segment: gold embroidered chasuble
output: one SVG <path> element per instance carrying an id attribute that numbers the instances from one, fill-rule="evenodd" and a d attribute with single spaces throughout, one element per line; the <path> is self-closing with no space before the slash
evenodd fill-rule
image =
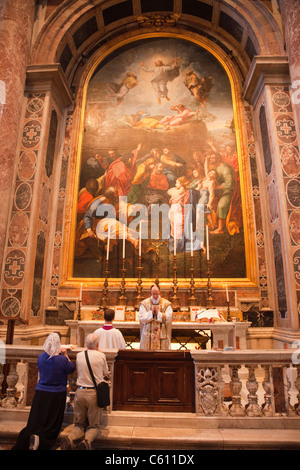
<path id="1" fill-rule="evenodd" d="M 153 350 L 157 350 L 170 349 L 171 339 L 172 308 L 170 302 L 163 298 L 160 298 L 159 304 L 153 304 L 150 296 L 149 298 L 141 302 L 140 311 L 141 334 L 140 345 L 140 349 Z M 159 311 L 158 319 L 153 319 L 152 314 L 152 309 L 153 305 L 158 305 Z"/>

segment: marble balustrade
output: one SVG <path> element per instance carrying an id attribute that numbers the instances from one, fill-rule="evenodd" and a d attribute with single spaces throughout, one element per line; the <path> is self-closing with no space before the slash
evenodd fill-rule
<path id="1" fill-rule="evenodd" d="M 279 416 L 296 418 L 300 416 L 300 364 L 298 364 L 298 350 L 291 349 L 287 350 L 244 350 L 226 351 L 190 350 L 195 366 L 196 415 L 208 417 L 226 417 L 230 419 L 234 417 L 257 417 L 274 418 Z M 43 351 L 41 346 L 5 345 L 5 358 L 10 367 L 7 377 L 7 392 L 0 399 L 0 416 L 2 410 L 13 409 L 17 412 L 26 409 L 30 406 L 29 397 L 33 395 L 38 373 L 33 380 L 32 370 L 36 371 L 36 362 L 39 354 Z M 114 363 L 118 350 L 106 350 L 105 352 L 110 373 L 111 395 L 114 387 Z M 66 410 L 72 411 L 72 406 L 76 385 L 76 371 L 69 379 L 69 383 Z M 70 359 L 76 361 L 76 354 L 84 348 L 76 348 L 69 352 Z M 3 381 L 4 364 L 0 364 L 0 386 Z M 113 403 L 111 399 L 112 404 L 107 412 L 113 413 Z"/>

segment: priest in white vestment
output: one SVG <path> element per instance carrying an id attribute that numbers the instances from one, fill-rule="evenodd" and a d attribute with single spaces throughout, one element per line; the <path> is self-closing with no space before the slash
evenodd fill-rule
<path id="1" fill-rule="evenodd" d="M 99 336 L 99 343 L 98 347 L 100 350 L 105 349 L 126 349 L 126 343 L 124 338 L 120 330 L 114 328 L 113 323 L 114 318 L 115 314 L 114 310 L 107 308 L 104 312 L 104 318 L 105 322 L 103 326 L 94 332 Z"/>
<path id="2" fill-rule="evenodd" d="M 140 342 L 140 349 L 147 350 L 165 350 L 171 348 L 171 342 L 172 320 L 173 311 L 171 303 L 167 300 L 161 297 L 159 286 L 153 285 L 150 290 L 151 296 L 140 303 L 139 310 L 139 317 L 141 329 Z"/>

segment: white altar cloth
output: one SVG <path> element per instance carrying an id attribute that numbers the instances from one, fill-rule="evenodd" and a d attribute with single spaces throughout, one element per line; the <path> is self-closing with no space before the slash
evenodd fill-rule
<path id="1" fill-rule="evenodd" d="M 228 347 L 232 347 L 236 349 L 247 349 L 246 340 L 247 330 L 251 323 L 249 322 L 224 322 L 208 323 L 210 322 L 172 321 L 172 331 L 179 330 L 206 330 L 210 330 L 212 333 L 213 341 L 212 348 L 217 349 L 223 349 Z M 65 323 L 70 327 L 70 343 L 81 347 L 85 347 L 85 339 L 87 335 L 104 325 L 104 321 L 98 320 L 66 320 Z M 140 325 L 138 321 L 114 321 L 113 323 L 114 327 L 123 330 L 139 331 Z"/>

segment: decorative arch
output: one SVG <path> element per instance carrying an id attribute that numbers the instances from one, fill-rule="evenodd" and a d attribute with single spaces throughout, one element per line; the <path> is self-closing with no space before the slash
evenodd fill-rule
<path id="1" fill-rule="evenodd" d="M 118 36 L 143 29 L 148 33 L 158 26 L 154 18 L 157 14 L 161 17 L 160 22 L 164 31 L 174 32 L 174 23 L 169 20 L 176 16 L 175 26 L 201 35 L 208 38 L 224 49 L 241 71 L 242 79 L 245 80 L 252 60 L 255 55 L 274 55 L 280 53 L 284 54 L 284 47 L 281 28 L 268 8 L 258 2 L 235 0 L 222 0 L 215 2 L 208 0 L 171 1 L 149 2 L 145 0 L 134 2 L 130 0 L 116 1 L 109 1 L 97 0 L 92 3 L 86 0 L 68 0 L 59 5 L 49 17 L 39 33 L 35 42 L 31 58 L 31 64 L 43 64 L 48 57 L 48 63 L 60 62 L 70 84 L 76 75 L 77 69 L 103 44 Z"/>

